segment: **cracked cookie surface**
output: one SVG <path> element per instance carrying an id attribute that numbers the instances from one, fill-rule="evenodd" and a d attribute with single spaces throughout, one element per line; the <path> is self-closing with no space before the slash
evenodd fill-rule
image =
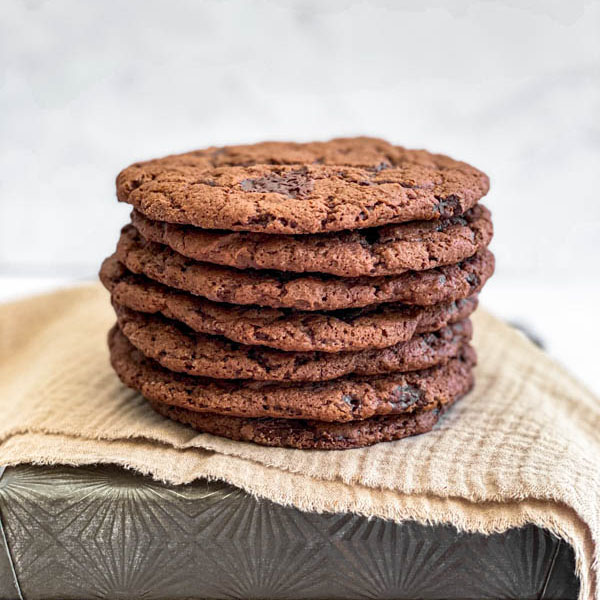
<path id="1" fill-rule="evenodd" d="M 138 391 L 152 402 L 177 406 L 191 411 L 242 417 L 271 417 L 291 419 L 313 419 L 330 422 L 345 422 L 365 419 L 378 415 L 407 414 L 423 409 L 438 409 L 467 392 L 473 384 L 472 368 L 476 361 L 475 351 L 465 344 L 459 355 L 442 365 L 421 371 L 368 377 L 346 377 L 324 382 L 271 382 L 244 380 L 226 380 L 192 376 L 167 370 L 145 356 L 131 344 L 116 325 L 109 334 L 111 364 L 124 384 Z"/>
<path id="2" fill-rule="evenodd" d="M 116 302 L 137 311 L 158 314 L 181 322 L 197 332 L 222 336 L 242 344 L 266 346 L 287 351 L 320 351 L 329 352 L 352 351 L 387 347 L 409 340 L 417 333 L 435 331 L 445 326 L 468 318 L 478 305 L 476 296 L 451 302 L 425 307 L 385 304 L 360 309 L 326 312 L 308 312 L 252 306 L 238 306 L 218 303 L 159 284 L 142 275 L 133 274 L 113 255 L 105 260 L 100 271 L 101 280 Z"/>
<path id="3" fill-rule="evenodd" d="M 482 205 L 477 205 L 463 215 L 434 221 L 421 221 L 361 230 L 315 235 L 283 235 L 240 232 L 215 231 L 151 220 L 134 210 L 132 214 L 132 223 L 145 239 L 168 246 L 180 254 L 196 260 L 244 269 L 271 269 L 284 271 L 325 273 L 345 277 L 376 276 L 400 274 L 410 270 L 424 270 L 459 262 L 472 256 L 490 243 L 493 233 L 490 211 Z"/>
<path id="4" fill-rule="evenodd" d="M 198 333 L 179 323 L 156 315 L 134 311 L 113 302 L 120 330 L 134 346 L 147 357 L 153 359 L 166 369 L 191 375 L 225 379 L 250 379 L 262 381 L 325 381 L 349 375 L 376 375 L 394 372 L 405 372 L 426 369 L 448 361 L 458 355 L 464 343 L 470 340 L 472 333 L 471 321 L 467 320 L 450 325 L 435 332 L 418 334 L 409 340 L 384 349 L 334 353 L 312 352 L 284 352 L 260 346 L 241 345 L 224 338 Z"/>
<path id="5" fill-rule="evenodd" d="M 374 138 L 352 138 L 305 144 L 268 142 L 254 145 L 207 149 L 135 164 L 123 170 L 117 178 L 117 196 L 120 201 L 129 203 L 150 219 L 213 229 L 289 234 L 300 234 L 359 229 L 407 221 L 441 219 L 459 215 L 473 207 L 489 190 L 489 178 L 476 168 L 445 156 L 420 150 L 409 150 Z"/>

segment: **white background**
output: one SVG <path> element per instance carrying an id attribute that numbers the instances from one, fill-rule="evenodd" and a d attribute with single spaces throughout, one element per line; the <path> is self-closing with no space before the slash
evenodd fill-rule
<path id="1" fill-rule="evenodd" d="M 482 296 L 483 303 L 502 316 L 528 325 L 545 340 L 548 350 L 597 390 L 600 285 L 600 1 L 448 0 L 444 1 L 225 0 L 31 1 L 1 0 L 0 15 L 0 301 L 67 282 L 94 278 L 102 258 L 112 252 L 120 225 L 127 220 L 128 208 L 115 202 L 114 176 L 131 161 L 209 145 L 276 139 L 308 140 L 358 134 L 376 135 L 410 147 L 426 147 L 473 163 L 491 175 L 492 189 L 486 202 L 495 215 L 497 274 Z"/>

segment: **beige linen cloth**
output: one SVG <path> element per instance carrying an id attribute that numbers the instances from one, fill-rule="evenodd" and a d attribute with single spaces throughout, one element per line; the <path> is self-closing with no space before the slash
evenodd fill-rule
<path id="1" fill-rule="evenodd" d="M 355 450 L 330 452 L 267 448 L 198 433 L 155 414 L 137 394 L 121 385 L 109 366 L 105 335 L 114 320 L 107 293 L 95 284 L 0 306 L 0 465 L 116 463 L 173 483 L 188 482 L 200 477 L 218 478 L 274 501 L 313 511 L 346 511 L 398 520 L 452 523 L 460 529 L 490 533 L 533 522 L 557 534 L 574 547 L 582 598 L 598 597 L 600 518 L 600 401 L 520 334 L 480 309 L 475 316 L 475 342 L 479 355 L 476 389 L 446 415 L 433 432 L 417 437 Z"/>

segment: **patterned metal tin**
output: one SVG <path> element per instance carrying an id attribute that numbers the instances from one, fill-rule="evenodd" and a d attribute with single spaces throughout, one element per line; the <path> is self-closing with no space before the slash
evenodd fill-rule
<path id="1" fill-rule="evenodd" d="M 0 550 L 0 598 L 19 598 L 19 585 L 24 600 L 151 599 L 286 599 L 529 598 L 576 598 L 578 588 L 571 548 L 542 529 L 530 526 L 491 536 L 459 533 L 451 526 L 425 526 L 410 522 L 400 524 L 348 514 L 316 515 L 257 499 L 225 483 L 201 481 L 186 486 L 169 486 L 115 467 L 74 468 L 21 466 L 7 469 L 0 480 L 0 511 L 7 548 Z"/>

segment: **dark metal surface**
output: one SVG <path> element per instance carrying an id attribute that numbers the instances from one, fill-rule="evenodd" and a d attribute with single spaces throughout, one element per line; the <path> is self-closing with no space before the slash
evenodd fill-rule
<path id="1" fill-rule="evenodd" d="M 0 513 L 0 600 L 11 599 L 15 598 L 19 600 L 22 600 L 22 597 L 13 562 L 11 552 L 9 548 Z M 0 466 L 0 482 L 6 468 Z"/>
<path id="2" fill-rule="evenodd" d="M 111 599 L 332 598 L 458 598 L 576 598 L 578 589 L 572 549 L 546 531 L 530 526 L 494 535 L 460 534 L 451 526 L 425 526 L 412 522 L 399 524 L 347 514 L 321 515 L 303 512 L 256 499 L 227 484 L 201 481 L 185 486 L 167 486 L 115 467 L 79 468 L 23 466 L 7 469 L 0 481 L 0 512 L 9 548 L 25 600 L 106 598 Z M 18 598 L 6 556 L 0 558 L 0 598 Z"/>

